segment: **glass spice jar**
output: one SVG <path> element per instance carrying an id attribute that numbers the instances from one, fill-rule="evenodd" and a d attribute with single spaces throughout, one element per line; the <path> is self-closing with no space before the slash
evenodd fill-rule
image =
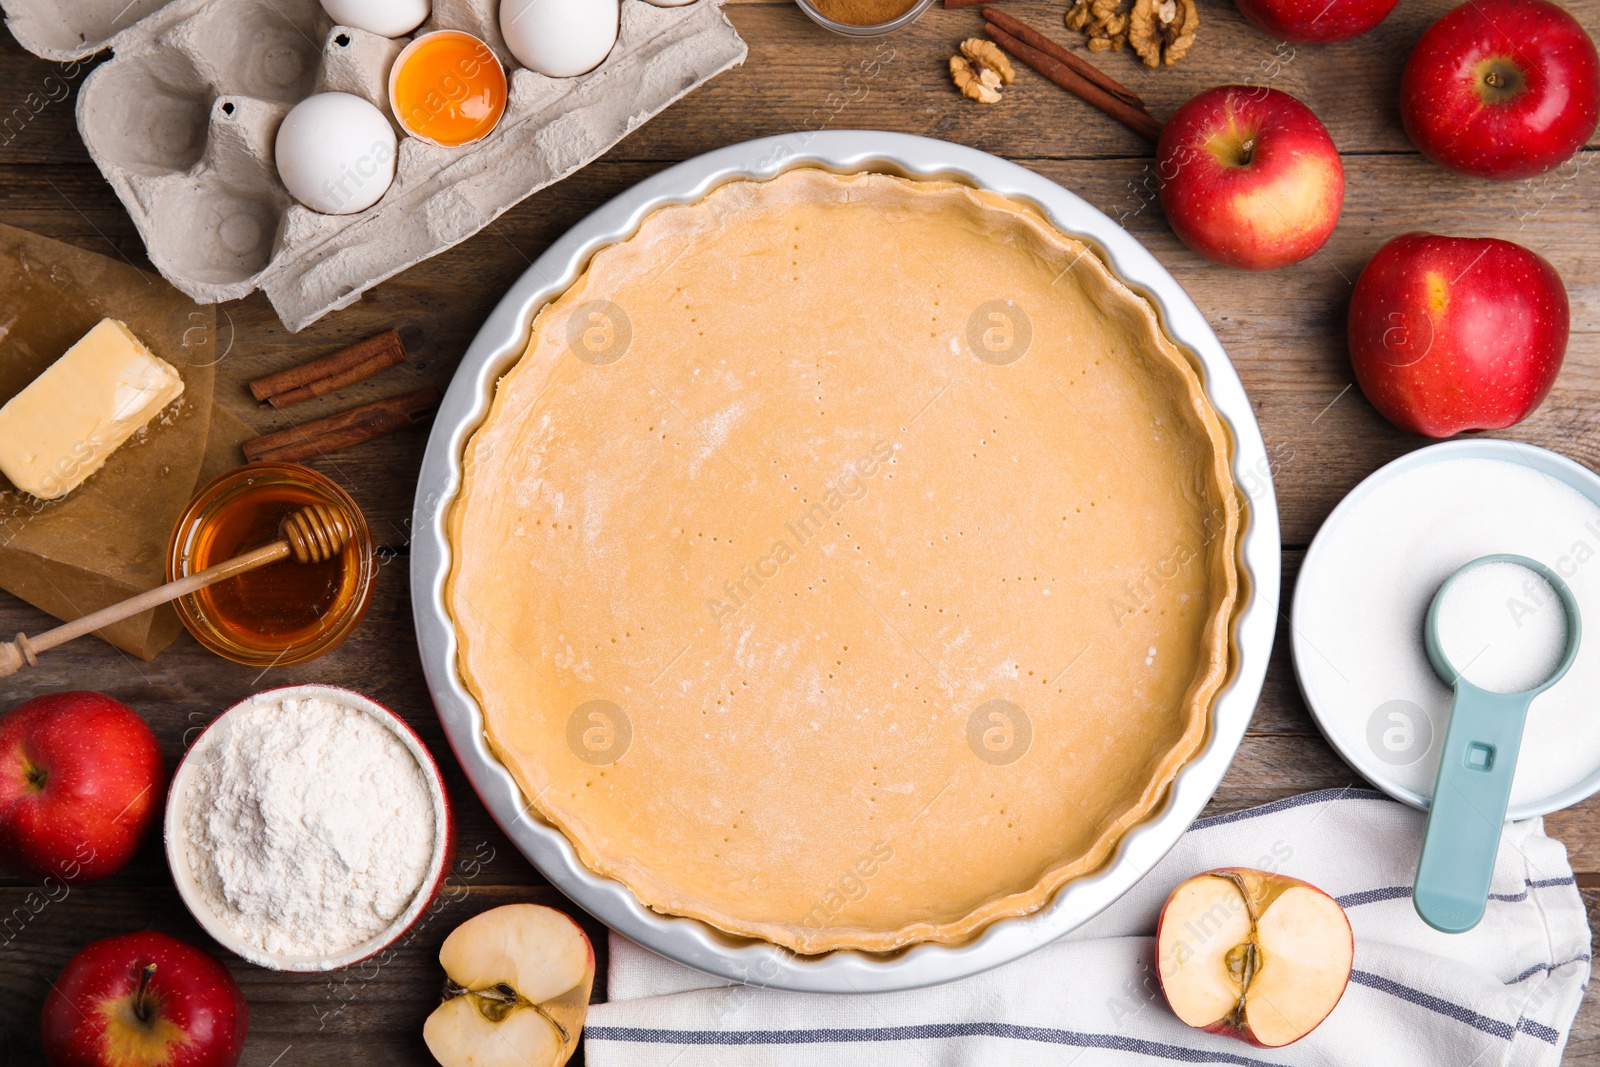
<path id="1" fill-rule="evenodd" d="M 821 26 L 843 36 L 862 37 L 882 36 L 909 26 L 934 4 L 936 0 L 907 0 L 903 3 L 881 0 L 796 0 L 797 4 L 808 17 Z M 869 11 L 882 13 L 878 21 L 873 21 Z M 860 15 L 849 14 L 852 8 L 860 8 Z M 851 21 L 852 17 L 864 18 L 868 21 Z"/>

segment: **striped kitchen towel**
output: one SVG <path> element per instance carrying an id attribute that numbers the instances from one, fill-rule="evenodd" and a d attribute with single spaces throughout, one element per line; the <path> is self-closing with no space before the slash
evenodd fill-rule
<path id="1" fill-rule="evenodd" d="M 1562 844 L 1546 836 L 1539 819 L 1506 826 L 1486 919 L 1466 935 L 1445 935 L 1426 927 L 1413 911 L 1410 892 L 1425 816 L 1375 793 L 1349 789 L 1313 793 L 1196 823 L 1167 857 L 1131 892 L 1090 924 L 1023 959 L 982 975 L 926 990 L 856 996 L 798 994 L 730 985 L 658 957 L 613 934 L 607 1003 L 593 1006 L 585 1033 L 589 1067 L 824 1065 L 831 1067 L 1122 1067 L 1133 1064 L 1315 1065 L 1319 1067 L 1528 1067 L 1557 1065 L 1590 975 L 1589 932 L 1585 910 Z M 1355 972 L 1339 1007 L 1309 1038 L 1281 1050 L 1264 1050 L 1185 1027 L 1167 1008 L 1153 970 L 1153 936 L 1160 907 L 1174 886 L 1195 873 L 1223 866 L 1259 867 L 1302 878 L 1335 895 L 1347 910 L 1356 936 Z"/>

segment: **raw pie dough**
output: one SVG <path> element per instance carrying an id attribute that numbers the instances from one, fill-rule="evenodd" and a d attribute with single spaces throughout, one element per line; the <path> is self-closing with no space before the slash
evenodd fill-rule
<path id="1" fill-rule="evenodd" d="M 483 710 L 488 740 L 539 815 L 561 828 L 589 869 L 624 883 L 649 907 L 808 953 L 968 940 L 992 921 L 1038 910 L 1063 883 L 1105 864 L 1123 834 L 1154 811 L 1174 775 L 1203 744 L 1211 702 L 1228 675 L 1239 513 L 1224 430 L 1192 366 L 1160 330 L 1151 306 L 1115 279 L 1095 254 L 1018 203 L 959 185 L 798 169 L 766 183 L 733 182 L 694 204 L 657 210 L 631 239 L 599 252 L 571 289 L 537 315 L 528 351 L 499 383 L 489 415 L 467 445 L 462 489 L 449 514 L 453 567 L 445 597 L 460 639 L 459 671 Z"/>

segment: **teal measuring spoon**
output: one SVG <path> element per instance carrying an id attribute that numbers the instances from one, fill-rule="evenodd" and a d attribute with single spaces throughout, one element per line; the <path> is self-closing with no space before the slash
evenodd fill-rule
<path id="1" fill-rule="evenodd" d="M 1576 600 L 1565 582 L 1545 565 L 1520 555 L 1500 554 L 1475 559 L 1452 574 L 1433 597 L 1426 619 L 1424 635 L 1428 657 L 1436 673 L 1455 693 L 1436 780 L 1413 895 L 1416 911 L 1429 926 L 1447 933 L 1462 933 L 1478 925 L 1484 914 L 1528 709 L 1533 699 L 1559 681 L 1575 661 L 1581 637 L 1581 620 Z M 1511 693 L 1492 692 L 1473 684 L 1449 661 L 1438 635 L 1439 608 L 1450 586 L 1470 570 L 1488 563 L 1516 563 L 1542 577 L 1556 593 L 1567 616 L 1566 647 L 1562 658 L 1549 677 L 1533 689 Z"/>

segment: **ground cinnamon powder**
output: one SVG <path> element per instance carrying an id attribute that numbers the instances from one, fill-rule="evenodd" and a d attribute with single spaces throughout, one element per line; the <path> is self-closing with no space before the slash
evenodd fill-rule
<path id="1" fill-rule="evenodd" d="M 811 0 L 812 5 L 823 15 L 835 21 L 849 25 L 864 26 L 880 24 L 901 16 L 915 6 L 917 0 Z"/>

